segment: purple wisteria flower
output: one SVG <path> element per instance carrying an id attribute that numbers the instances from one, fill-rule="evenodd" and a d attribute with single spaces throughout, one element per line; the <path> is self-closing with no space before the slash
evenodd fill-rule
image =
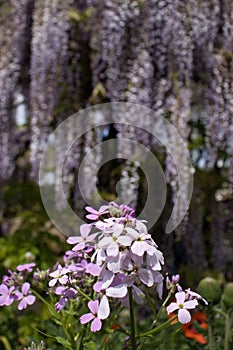
<path id="1" fill-rule="evenodd" d="M 80 318 L 80 320 L 81 324 L 85 324 L 91 321 L 91 332 L 95 332 L 100 330 L 102 326 L 102 320 L 106 319 L 109 315 L 110 313 L 109 304 L 106 296 L 104 295 L 101 300 L 99 304 L 98 300 L 88 302 L 88 308 L 89 308 L 91 312 L 83 315 Z"/>
<path id="2" fill-rule="evenodd" d="M 191 320 L 191 315 L 188 309 L 195 309 L 198 304 L 197 300 L 190 300 L 186 301 L 186 296 L 185 292 L 178 292 L 175 294 L 176 302 L 172 302 L 166 309 L 168 314 L 169 314 L 177 310 L 178 310 L 178 319 L 180 323 L 185 324 L 190 322 Z"/>
<path id="3" fill-rule="evenodd" d="M 16 287 L 12 286 L 9 289 L 5 284 L 1 284 L 0 287 L 0 306 L 4 306 L 4 305 L 8 306 L 12 304 L 14 302 L 15 298 L 14 294 L 15 288 Z"/>
<path id="4" fill-rule="evenodd" d="M 22 287 L 21 289 L 21 293 L 20 291 L 16 291 L 17 300 L 20 301 L 18 305 L 18 310 L 22 310 L 26 308 L 27 308 L 28 305 L 32 305 L 35 302 L 36 298 L 31 294 L 30 293 L 30 284 L 27 282 L 25 282 Z"/>

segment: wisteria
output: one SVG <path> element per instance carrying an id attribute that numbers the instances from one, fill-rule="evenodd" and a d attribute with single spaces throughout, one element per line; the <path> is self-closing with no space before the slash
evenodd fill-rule
<path id="1" fill-rule="evenodd" d="M 32 8 L 32 0 L 26 0 L 19 2 L 13 0 L 7 3 L 3 2 L 1 5 L 0 24 L 1 30 L 0 40 L 1 44 L 0 67 L 0 88 L 1 92 L 0 101 L 0 129 L 1 137 L 0 146 L 1 150 L 0 161 L 0 182 L 7 179 L 11 176 L 14 169 L 14 158 L 17 152 L 16 148 L 15 137 L 16 129 L 15 131 L 14 108 L 14 102 L 16 95 L 16 91 L 18 87 L 18 81 L 25 62 L 26 50 L 26 44 L 29 43 L 30 19 L 30 12 Z"/>
<path id="2" fill-rule="evenodd" d="M 184 145 L 188 145 L 191 138 L 200 136 L 196 126 L 201 127 L 203 137 L 201 149 L 189 150 L 198 153 L 197 168 L 221 169 L 224 178 L 232 188 L 233 179 L 232 140 L 233 125 L 232 48 L 233 25 L 231 0 L 209 0 L 204 2 L 192 0 L 188 3 L 178 0 L 119 1 L 73 0 L 66 1 L 30 0 L 18 1 L 1 1 L 0 25 L 1 29 L 0 82 L 1 91 L 0 104 L 0 146 L 2 151 L 0 155 L 0 176 L 1 184 L 11 177 L 15 167 L 14 160 L 26 145 L 18 147 L 18 137 L 21 132 L 14 119 L 17 106 L 17 93 L 23 93 L 26 113 L 24 131 L 29 144 L 30 177 L 38 181 L 39 162 L 50 132 L 70 114 L 96 103 L 121 101 L 135 103 L 151 108 L 155 111 L 155 121 L 146 126 L 152 129 L 161 127 L 160 118 L 164 117 L 172 123 L 183 138 Z M 117 157 L 128 161 L 119 168 L 122 189 L 125 196 L 122 200 L 131 197 L 133 207 L 139 206 L 140 161 L 133 165 L 131 155 L 137 153 L 137 149 L 131 145 L 123 146 L 119 139 L 126 138 L 132 139 L 160 154 L 165 163 L 166 179 L 172 194 L 172 203 L 176 201 L 178 189 L 181 195 L 179 211 L 183 212 L 185 182 L 178 188 L 177 170 L 169 150 L 165 150 L 159 142 L 145 131 L 132 125 L 117 125 L 116 118 L 114 128 L 118 142 Z M 62 175 L 65 194 L 71 201 L 76 210 L 83 211 L 85 204 L 78 181 L 78 173 L 83 157 L 104 138 L 103 132 L 92 129 L 94 121 L 88 127 L 90 131 L 71 149 L 61 168 L 61 151 L 71 137 L 73 130 L 68 130 L 66 134 L 61 133 L 56 142 L 53 182 Z M 87 197 L 91 198 L 99 179 L 96 170 L 101 162 L 102 155 L 93 151 L 92 158 L 85 166 Z M 171 141 L 171 147 L 179 157 L 181 146 Z M 57 205 L 61 212 L 65 206 L 60 197 L 57 189 Z M 178 232 L 185 232 L 188 218 L 187 214 Z M 141 117 L 135 114 L 135 125 Z M 127 122 L 128 118 L 126 114 L 123 119 Z M 184 169 L 188 178 L 188 169 Z"/>
<path id="3" fill-rule="evenodd" d="M 68 9 L 73 5 L 73 0 L 65 3 L 57 0 L 52 1 L 46 1 L 36 2 L 35 9 L 33 15 L 32 42 L 32 51 L 30 71 L 31 76 L 30 95 L 31 130 L 31 149 L 32 177 L 37 178 L 38 172 L 38 168 L 41 154 L 49 133 L 51 130 L 50 125 L 54 116 L 54 112 L 63 89 L 61 85 L 65 83 L 68 61 L 67 53 L 68 49 L 68 37 L 69 23 L 67 13 Z"/>

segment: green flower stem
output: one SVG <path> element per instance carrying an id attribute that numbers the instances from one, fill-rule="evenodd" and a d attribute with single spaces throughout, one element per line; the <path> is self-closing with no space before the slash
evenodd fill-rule
<path id="1" fill-rule="evenodd" d="M 93 299 L 90 297 L 82 291 L 80 290 L 82 289 L 78 289 L 78 293 L 82 296 L 90 301 Z"/>
<path id="2" fill-rule="evenodd" d="M 213 336 L 212 320 L 211 313 L 211 307 L 209 304 L 208 311 L 208 350 L 215 350 L 215 346 Z"/>
<path id="3" fill-rule="evenodd" d="M 132 287 L 129 287 L 128 290 L 129 299 L 130 311 L 130 315 L 131 333 L 130 337 L 131 341 L 131 348 L 132 350 L 136 350 L 137 349 L 136 340 L 136 332 L 135 321 L 134 306 L 134 302 L 133 298 Z"/>
<path id="4" fill-rule="evenodd" d="M 229 313 L 227 312 L 226 316 L 225 331 L 224 348 L 224 350 L 229 350 L 230 348 L 229 344 L 231 328 L 231 318 Z"/>
<path id="5" fill-rule="evenodd" d="M 83 326 L 81 337 L 79 346 L 78 350 L 83 350 L 84 349 L 83 346 L 83 342 L 86 332 L 86 330 L 87 328 L 85 324 L 84 327 Z"/>
<path id="6" fill-rule="evenodd" d="M 166 298 L 161 306 L 161 307 L 158 312 L 157 317 L 154 321 L 152 325 L 152 329 L 154 326 L 157 322 L 158 321 L 163 308 L 164 308 L 168 301 L 172 295 L 172 294 L 173 293 L 169 292 Z"/>
<path id="7" fill-rule="evenodd" d="M 62 322 L 62 317 L 63 319 L 62 312 L 61 314 L 57 313 L 45 299 L 38 293 L 33 289 L 31 288 L 32 293 L 41 301 L 47 306 L 52 316 L 57 320 L 59 320 L 61 326 L 64 332 L 69 340 L 72 344 L 72 345 L 75 350 L 75 341 L 71 330 L 67 329 L 69 328 L 69 323 L 64 325 L 64 322 Z"/>
<path id="8" fill-rule="evenodd" d="M 165 322 L 159 326 L 143 333 L 139 334 L 138 338 L 140 338 L 150 336 L 160 332 L 160 331 L 164 329 L 168 326 L 171 325 L 172 321 L 173 321 L 178 318 L 176 317 L 178 316 L 174 316 L 174 317 Z"/>
<path id="9" fill-rule="evenodd" d="M 59 315 L 58 314 L 45 299 L 38 293 L 33 289 L 32 288 L 30 289 L 35 296 L 46 305 L 53 316 L 57 319 L 59 318 L 60 319 Z"/>
<path id="10" fill-rule="evenodd" d="M 154 303 L 150 295 L 149 296 L 149 291 L 147 287 L 146 290 L 146 296 L 149 303 L 149 304 L 155 318 L 157 315 L 157 313 L 155 308 Z"/>

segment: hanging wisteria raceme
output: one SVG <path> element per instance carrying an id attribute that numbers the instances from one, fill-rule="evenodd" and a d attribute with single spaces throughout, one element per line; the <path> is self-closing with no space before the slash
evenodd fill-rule
<path id="1" fill-rule="evenodd" d="M 93 26 L 91 30 L 91 45 L 93 52 L 92 57 L 93 81 L 94 86 L 100 81 L 104 81 L 104 85 L 109 99 L 113 101 L 118 101 L 126 99 L 124 95 L 127 85 L 127 78 L 124 74 L 125 67 L 127 64 L 127 58 L 124 54 L 124 49 L 128 52 L 126 27 L 130 10 L 129 8 L 130 4 L 129 0 L 123 2 L 121 1 L 117 1 L 113 2 L 108 0 L 105 0 L 96 8 L 95 13 Z M 101 21 L 98 21 L 99 16 L 101 16 Z"/>
<path id="2" fill-rule="evenodd" d="M 193 49 L 193 62 L 194 64 L 193 69 L 194 73 L 198 78 L 200 82 L 206 83 L 206 76 L 203 72 L 207 73 L 213 69 L 212 61 L 213 57 L 214 47 L 217 41 L 220 25 L 220 2 L 217 0 L 206 1 L 204 2 L 192 0 L 190 2 L 189 14 L 192 37 Z"/>
<path id="3" fill-rule="evenodd" d="M 187 88 L 181 87 L 177 87 L 178 92 L 176 96 L 171 96 L 167 101 L 167 107 L 171 114 L 171 121 L 178 131 L 182 138 L 184 143 L 177 144 L 177 142 L 171 134 L 170 137 L 170 149 L 175 149 L 176 154 L 179 158 L 181 165 L 184 160 L 182 158 L 182 151 L 184 147 L 187 147 L 187 142 L 189 134 L 188 122 L 189 122 L 191 115 L 191 109 L 190 105 L 191 101 L 191 91 Z M 178 189 L 178 185 L 177 172 L 176 167 L 171 157 L 171 153 L 167 153 L 166 162 L 166 175 L 167 181 L 171 186 L 173 190 L 173 201 L 175 202 L 177 199 L 177 194 L 179 190 L 181 195 L 179 202 L 178 211 L 175 216 L 179 217 L 179 213 L 183 213 L 184 211 L 186 201 L 184 197 L 188 187 L 190 169 L 183 162 L 183 174 L 187 175 L 183 178 L 187 180 L 182 182 L 179 185 L 183 188 Z M 187 217 L 185 221 L 184 219 L 184 224 L 187 223 Z"/>
<path id="4" fill-rule="evenodd" d="M 28 13 L 31 8 L 33 1 L 29 0 L 17 1 L 12 0 L 8 2 L 3 2 L 0 6 L 0 45 L 1 49 L 0 60 L 0 132 L 1 135 L 0 140 L 0 181 L 6 180 L 11 176 L 14 169 L 14 158 L 17 152 L 15 145 L 15 132 L 14 109 L 14 103 L 18 80 L 20 76 L 22 66 L 24 63 L 25 53 L 27 44 L 29 44 L 28 37 L 30 37 L 30 22 Z"/>
<path id="5" fill-rule="evenodd" d="M 31 64 L 30 71 L 31 77 L 30 100 L 31 126 L 31 152 L 32 176 L 36 179 L 38 172 L 39 164 L 42 152 L 48 137 L 54 117 L 54 112 L 60 97 L 66 81 L 66 74 L 68 62 L 68 31 L 70 27 L 70 22 L 67 13 L 73 3 L 73 0 L 64 2 L 60 0 L 41 0 L 36 3 L 33 18 Z"/>
<path id="6" fill-rule="evenodd" d="M 221 4 L 222 12 L 222 25 L 223 27 L 224 49 L 229 50 L 229 52 L 232 52 L 233 50 L 233 25 L 232 27 L 233 21 L 233 3 L 229 1 L 223 0 Z"/>
<path id="7" fill-rule="evenodd" d="M 210 153 L 210 166 L 213 166 L 217 162 L 218 158 L 218 150 L 222 150 L 226 147 L 226 143 L 230 125 L 232 117 L 233 106 L 232 105 L 231 80 L 229 77 L 232 72 L 232 63 L 227 61 L 227 57 L 220 53 L 220 54 L 214 56 L 214 67 L 211 79 L 209 88 L 207 91 L 208 104 L 207 105 L 207 111 L 208 115 L 207 120 L 208 125 L 207 126 L 207 143 L 208 149 Z"/>
<path id="8" fill-rule="evenodd" d="M 1 2 L 0 31 L 1 50 L 0 61 L 0 122 L 0 178 L 4 181 L 10 177 L 14 169 L 13 161 L 16 154 L 14 111 L 15 92 L 21 89 L 17 84 L 19 80 L 23 91 L 30 83 L 30 96 L 24 96 L 30 105 L 30 133 L 32 177 L 37 178 L 41 154 L 49 134 L 53 128 L 67 117 L 80 109 L 97 103 L 122 101 L 134 103 L 152 108 L 155 112 L 155 119 L 152 124 L 149 118 L 144 118 L 145 128 L 153 130 L 163 128 L 163 117 L 167 118 L 176 128 L 187 147 L 194 109 L 203 137 L 203 151 L 202 162 L 210 168 L 225 167 L 228 173 L 227 178 L 233 187 L 233 86 L 232 82 L 233 70 L 233 5 L 231 0 L 182 1 L 178 0 L 150 0 L 146 1 L 118 0 L 70 0 L 66 1 L 58 0 L 11 0 Z M 55 181 L 62 175 L 64 188 L 67 197 L 71 194 L 75 208 L 81 210 L 84 205 L 78 184 L 78 171 L 83 157 L 103 140 L 103 130 L 91 130 L 93 124 L 87 126 L 91 131 L 82 137 L 70 150 L 62 167 L 62 151 L 72 138 L 73 130 L 68 130 L 57 137 L 55 154 L 56 162 L 54 169 Z M 165 152 L 162 145 L 147 132 L 132 125 L 120 125 L 118 116 L 114 120 L 118 142 L 117 158 L 129 160 L 119 168 L 122 190 L 126 197 L 121 199 L 126 201 L 130 191 L 133 196 L 132 206 L 137 207 L 139 181 L 138 172 L 140 153 L 134 144 L 121 142 L 121 139 L 133 140 L 160 154 Z M 101 161 L 101 154 L 93 151 L 92 159 L 84 169 L 86 173 L 85 186 L 89 196 L 94 190 L 93 186 L 98 179 L 96 169 Z M 168 151 L 165 156 L 166 178 L 173 191 L 173 203 L 177 198 L 177 171 Z M 171 148 L 177 155 L 181 155 L 181 145 L 171 138 Z M 24 74 L 30 58 L 30 80 Z M 126 114 L 119 119 L 127 123 L 132 119 Z M 181 197 L 187 185 L 184 180 L 180 189 Z M 141 117 L 135 113 L 134 118 L 136 125 Z M 62 207 L 62 203 L 57 196 L 57 203 Z M 131 161 L 133 154 L 136 162 Z M 184 173 L 189 169 L 183 168 Z"/>

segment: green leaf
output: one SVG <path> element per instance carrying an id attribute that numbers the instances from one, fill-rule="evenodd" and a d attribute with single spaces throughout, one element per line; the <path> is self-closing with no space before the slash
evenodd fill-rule
<path id="1" fill-rule="evenodd" d="M 68 349 L 72 349 L 72 347 L 69 341 L 62 337 L 55 337 L 56 341 L 61 344 L 66 348 Z"/>
<path id="2" fill-rule="evenodd" d="M 87 349 L 90 350 L 96 350 L 97 349 L 96 346 L 95 342 L 91 341 L 87 343 L 85 343 L 85 346 L 87 346 Z"/>

